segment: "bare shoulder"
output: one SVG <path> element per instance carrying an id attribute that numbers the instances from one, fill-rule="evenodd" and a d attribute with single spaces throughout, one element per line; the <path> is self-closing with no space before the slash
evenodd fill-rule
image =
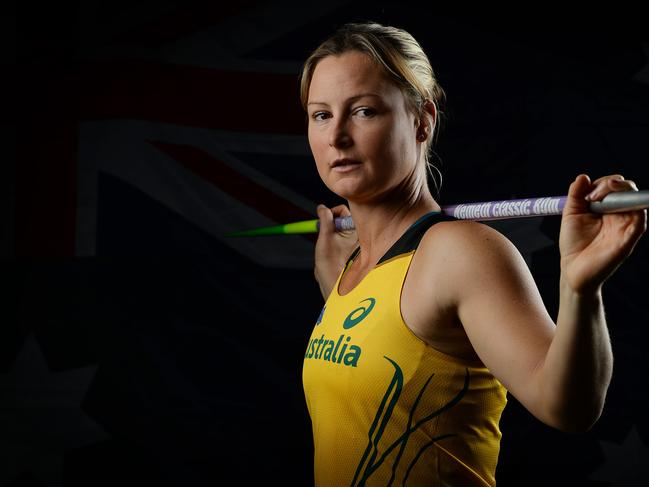
<path id="1" fill-rule="evenodd" d="M 437 256 L 447 261 L 472 261 L 486 259 L 490 260 L 499 257 L 506 258 L 520 255 L 512 242 L 499 232 L 486 224 L 473 221 L 459 220 L 453 221 L 441 222 L 431 227 L 425 234 L 420 244 L 423 253 L 431 256 Z"/>
<path id="2" fill-rule="evenodd" d="M 512 242 L 501 233 L 486 224 L 472 221 L 451 221 L 437 223 L 427 231 L 420 243 L 420 263 L 429 272 L 438 276 L 437 283 L 443 282 L 446 302 L 456 302 L 472 288 L 476 290 L 493 286 L 493 290 L 498 288 L 521 285 L 525 282 L 529 283 L 529 270 L 521 254 Z"/>
<path id="3" fill-rule="evenodd" d="M 534 372 L 546 353 L 555 333 L 555 325 L 547 311 L 528 267 L 518 250 L 505 236 L 486 224 L 468 221 L 439 222 L 427 231 L 420 244 L 421 282 L 428 296 L 434 296 L 439 309 L 447 309 L 455 316 L 478 358 L 506 388 L 534 414 L 539 399 L 535 388 L 530 386 Z"/>

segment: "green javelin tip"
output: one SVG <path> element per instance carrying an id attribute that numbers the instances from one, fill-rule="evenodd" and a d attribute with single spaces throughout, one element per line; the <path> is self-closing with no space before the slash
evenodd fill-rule
<path id="1" fill-rule="evenodd" d="M 318 233 L 317 223 L 320 220 L 316 219 L 297 222 L 260 228 L 229 233 L 224 236 L 229 237 L 243 237 L 252 236 L 275 235 L 297 234 L 310 233 Z"/>

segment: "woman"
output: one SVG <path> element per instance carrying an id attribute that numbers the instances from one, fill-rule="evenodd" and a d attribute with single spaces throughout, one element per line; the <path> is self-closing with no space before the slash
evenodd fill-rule
<path id="1" fill-rule="evenodd" d="M 305 63 L 301 79 L 301 98 L 308 115 L 308 137 L 320 177 L 329 189 L 346 200 L 350 206 L 318 207 L 320 226 L 315 258 L 315 275 L 326 302 L 316 323 L 305 354 L 303 378 L 308 409 L 312 419 L 315 448 L 315 479 L 317 485 L 495 485 L 495 471 L 501 434 L 498 425 L 508 390 L 539 420 L 560 430 L 574 432 L 587 431 L 601 414 L 612 371 L 612 353 L 602 305 L 601 285 L 630 253 L 646 227 L 646 211 L 601 216 L 587 212 L 588 201 L 599 200 L 612 191 L 637 190 L 634 183 L 616 174 L 593 180 L 581 173 L 569 187 L 560 233 L 560 306 L 556 325 L 547 313 L 527 266 L 513 244 L 489 226 L 442 215 L 426 181 L 427 156 L 438 125 L 441 91 L 422 47 L 405 31 L 376 24 L 347 24 L 317 48 Z M 356 231 L 335 233 L 332 218 L 353 214 Z"/>

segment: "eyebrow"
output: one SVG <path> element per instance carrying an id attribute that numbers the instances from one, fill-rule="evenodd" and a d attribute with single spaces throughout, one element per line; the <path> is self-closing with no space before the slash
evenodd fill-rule
<path id="1" fill-rule="evenodd" d="M 381 96 L 377 94 L 373 93 L 364 93 L 356 95 L 355 95 L 345 100 L 348 104 L 364 97 L 372 97 L 381 98 Z M 307 105 L 329 105 L 325 102 L 322 102 L 315 101 L 311 102 L 308 102 Z"/>

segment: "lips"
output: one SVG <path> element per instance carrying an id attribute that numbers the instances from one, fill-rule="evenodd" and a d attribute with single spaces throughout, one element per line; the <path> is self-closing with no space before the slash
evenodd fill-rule
<path id="1" fill-rule="evenodd" d="M 341 158 L 333 161 L 334 162 L 329 165 L 332 169 L 336 167 L 343 166 L 355 165 L 360 164 L 360 161 L 355 160 L 348 158 Z"/>

